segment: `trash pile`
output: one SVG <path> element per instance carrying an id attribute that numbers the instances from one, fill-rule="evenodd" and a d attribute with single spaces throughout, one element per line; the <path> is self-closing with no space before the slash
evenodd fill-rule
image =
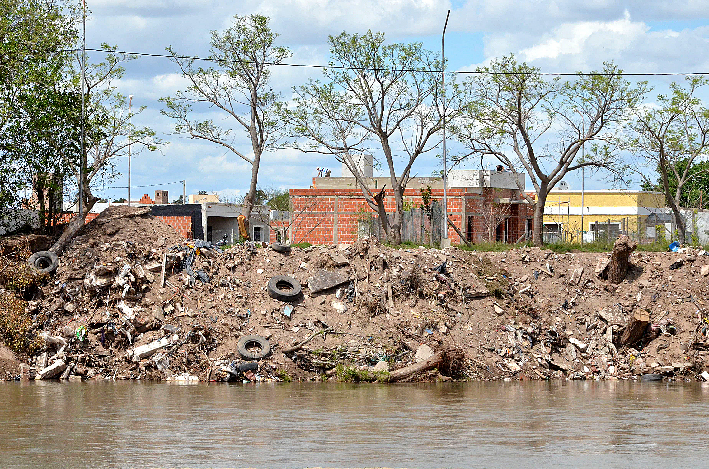
<path id="1" fill-rule="evenodd" d="M 633 252 L 625 279 L 616 284 L 603 278 L 610 253 L 555 253 L 537 248 L 521 248 L 505 252 L 480 253 L 451 249 L 392 249 L 367 238 L 349 246 L 315 246 L 304 249 L 282 245 L 242 244 L 224 250 L 203 241 L 183 241 L 171 228 L 140 209 L 112 207 L 86 226 L 60 258 L 56 271 L 21 291 L 5 282 L 0 291 L 0 317 L 23 324 L 22 333 L 0 321 L 0 379 L 146 379 L 182 382 L 326 380 L 361 381 L 543 379 L 709 379 L 709 323 L 708 302 L 709 258 L 706 252 L 688 247 L 665 253 Z M 1 268 L 20 252 L 4 249 Z"/>

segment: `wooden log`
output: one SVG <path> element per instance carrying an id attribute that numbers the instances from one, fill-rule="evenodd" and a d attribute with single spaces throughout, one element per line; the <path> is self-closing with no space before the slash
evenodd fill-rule
<path id="1" fill-rule="evenodd" d="M 428 359 L 418 363 L 390 372 L 388 379 L 388 382 L 394 382 L 403 380 L 417 373 L 429 370 L 437 367 L 441 365 L 445 356 L 445 352 L 438 352 Z"/>
<path id="2" fill-rule="evenodd" d="M 649 314 L 645 311 L 638 310 L 630 317 L 624 331 L 623 332 L 620 339 L 620 345 L 624 345 L 631 346 L 640 340 L 644 335 L 647 329 L 649 322 Z"/>

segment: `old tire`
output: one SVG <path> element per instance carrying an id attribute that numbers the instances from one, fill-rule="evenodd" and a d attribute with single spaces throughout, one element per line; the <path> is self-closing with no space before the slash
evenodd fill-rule
<path id="1" fill-rule="evenodd" d="M 240 363 L 237 368 L 241 373 L 249 371 L 257 372 L 258 370 L 258 362 L 252 361 L 248 361 L 250 362 L 246 362 Z"/>
<path id="2" fill-rule="evenodd" d="M 247 335 L 249 336 L 244 336 L 239 339 L 237 347 L 238 353 L 244 358 L 250 360 L 259 360 L 269 355 L 270 351 L 270 344 L 266 338 L 256 335 Z"/>
<path id="3" fill-rule="evenodd" d="M 273 277 L 269 280 L 267 288 L 269 296 L 280 301 L 286 302 L 295 300 L 301 293 L 300 283 L 291 277 L 279 275 Z"/>
<path id="4" fill-rule="evenodd" d="M 285 254 L 289 254 L 291 251 L 291 246 L 277 242 L 271 244 L 271 247 L 274 251 Z"/>
<path id="5" fill-rule="evenodd" d="M 58 256 L 54 252 L 48 251 L 40 251 L 31 255 L 28 260 L 28 264 L 33 267 L 44 273 L 48 273 L 49 274 L 53 272 L 57 269 L 59 262 Z"/>

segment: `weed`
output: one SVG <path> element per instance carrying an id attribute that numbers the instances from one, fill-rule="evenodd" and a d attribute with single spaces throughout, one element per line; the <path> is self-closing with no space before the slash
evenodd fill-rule
<path id="1" fill-rule="evenodd" d="M 275 375 L 280 381 L 285 382 L 292 382 L 292 378 L 288 373 L 286 370 L 280 369 L 275 370 Z"/>
<path id="2" fill-rule="evenodd" d="M 0 293 L 0 339 L 14 352 L 20 354 L 25 354 L 31 356 L 37 353 L 42 348 L 42 341 L 34 335 L 32 330 L 33 322 L 31 317 L 26 310 L 26 302 L 8 293 Z"/>
<path id="3" fill-rule="evenodd" d="M 312 246 L 312 244 L 307 242 L 303 242 L 299 243 L 293 244 L 290 246 L 298 248 L 305 249 Z"/>
<path id="4" fill-rule="evenodd" d="M 361 370 L 351 366 L 347 366 L 340 364 L 338 364 L 335 370 L 336 375 L 339 381 L 344 382 L 352 382 L 356 383 L 363 382 L 386 382 L 389 377 L 389 372 L 373 372 L 366 370 Z"/>

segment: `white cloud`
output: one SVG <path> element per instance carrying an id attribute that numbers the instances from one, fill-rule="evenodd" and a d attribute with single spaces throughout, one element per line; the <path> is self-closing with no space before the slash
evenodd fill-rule
<path id="1" fill-rule="evenodd" d="M 217 175 L 221 176 L 225 175 L 244 174 L 250 175 L 251 165 L 245 161 L 235 156 L 223 154 L 222 155 L 202 157 L 197 164 L 197 170 L 204 175 Z"/>

